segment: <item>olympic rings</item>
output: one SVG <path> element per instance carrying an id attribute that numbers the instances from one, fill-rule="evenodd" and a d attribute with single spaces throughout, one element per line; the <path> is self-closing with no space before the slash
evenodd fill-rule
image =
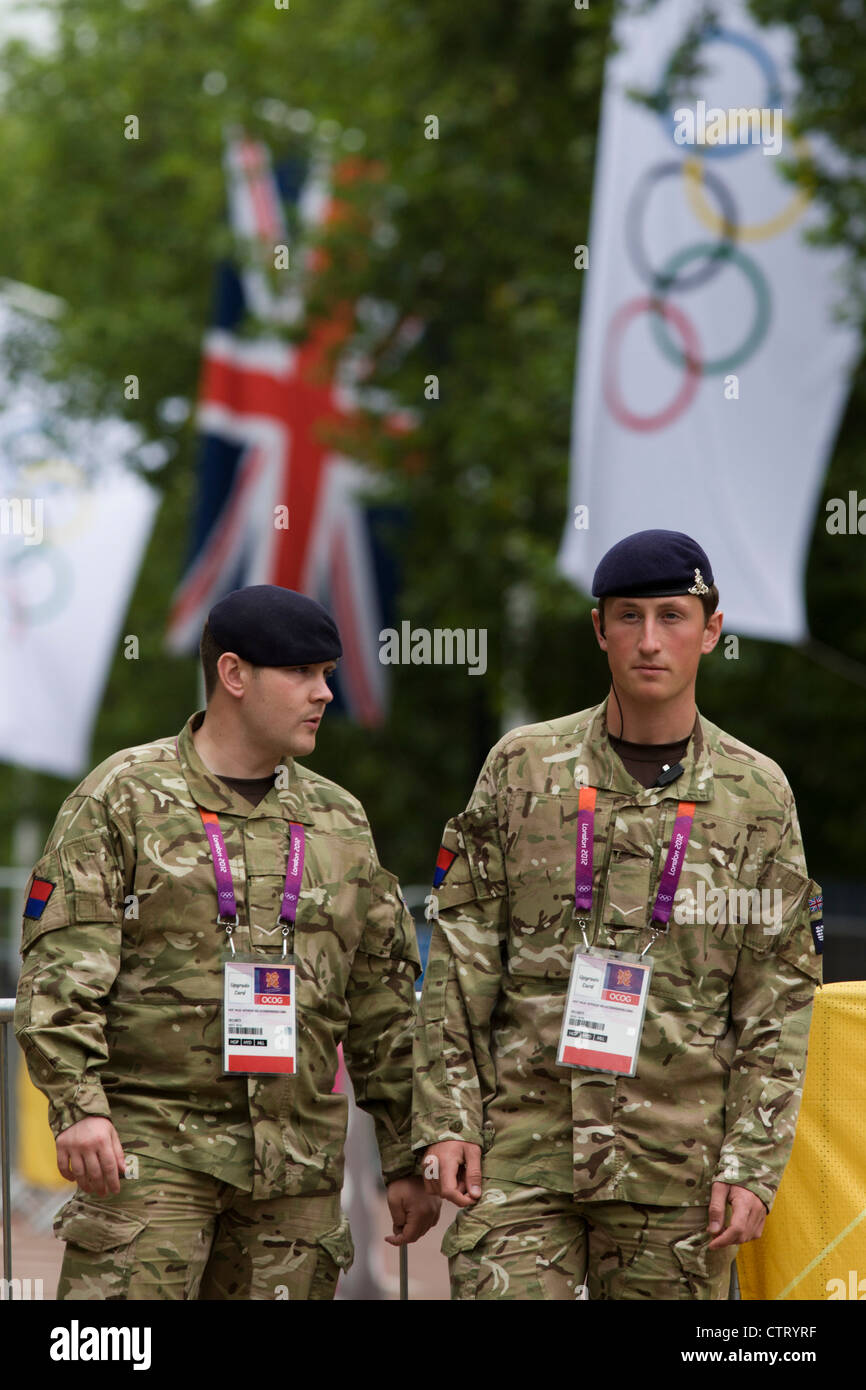
<path id="1" fill-rule="evenodd" d="M 45 457 L 21 467 L 20 476 L 31 494 L 53 499 L 54 504 L 51 508 L 50 540 L 55 544 L 82 534 L 91 523 L 94 503 L 94 489 L 88 483 L 86 471 L 69 457 L 61 456 Z M 69 511 L 69 516 L 63 516 L 63 506 Z"/>
<path id="2" fill-rule="evenodd" d="M 738 248 L 732 247 L 729 253 L 731 261 L 739 267 L 751 284 L 755 297 L 756 310 L 754 322 L 743 344 L 736 350 L 728 355 L 704 362 L 700 369 L 705 376 L 732 371 L 756 351 L 767 332 L 771 316 L 769 287 L 763 274 L 749 257 Z M 676 347 L 672 345 L 659 315 L 655 315 L 653 321 L 653 334 L 657 345 L 670 362 L 677 366 L 690 365 L 688 360 Z M 673 273 L 682 265 L 712 249 L 711 244 L 699 244 L 687 247 L 674 254 L 666 265 L 663 276 Z"/>
<path id="3" fill-rule="evenodd" d="M 604 354 L 603 395 L 609 410 L 618 422 L 635 431 L 646 432 L 666 427 L 688 408 L 698 388 L 700 377 L 700 343 L 694 325 L 676 306 L 652 297 L 639 297 L 622 305 L 611 320 Z M 614 368 L 617 362 L 620 344 L 626 328 L 632 319 L 642 312 L 650 312 L 655 316 L 660 315 L 672 322 L 681 335 L 686 351 L 680 358 L 686 369 L 685 378 L 677 394 L 669 404 L 654 415 L 639 415 L 629 410 L 624 403 L 614 380 Z"/>
<path id="4" fill-rule="evenodd" d="M 613 418 L 624 427 L 643 433 L 668 426 L 686 410 L 696 394 L 701 377 L 732 372 L 752 356 L 766 339 L 771 320 L 772 298 L 766 275 L 738 243 L 762 241 L 786 231 L 800 218 L 814 193 L 811 184 L 796 191 L 780 212 L 764 221 L 741 227 L 736 201 L 726 181 L 707 167 L 707 159 L 737 156 L 750 147 L 739 144 L 701 147 L 700 158 L 693 153 L 681 160 L 663 161 L 640 173 L 626 204 L 624 235 L 627 253 L 635 271 L 653 293 L 623 303 L 610 318 L 604 349 L 601 394 Z M 754 295 L 754 314 L 743 341 L 731 351 L 715 358 L 704 359 L 695 323 L 669 301 L 668 296 L 697 289 L 707 283 L 727 262 L 737 266 L 748 282 Z M 686 374 L 674 399 L 654 414 L 639 414 L 626 407 L 617 380 L 621 344 L 627 327 L 638 314 L 651 312 L 653 341 L 667 360 Z M 658 269 L 651 263 L 641 230 L 651 192 L 655 184 L 682 171 L 688 204 L 697 221 L 713 233 L 717 241 L 696 243 L 679 249 Z M 704 29 L 697 43 L 724 42 L 747 54 L 758 65 L 765 82 L 764 107 L 781 107 L 781 84 L 775 61 L 753 37 L 714 25 Z M 664 110 L 660 100 L 656 108 L 671 136 L 675 128 L 672 110 Z M 668 61 L 658 92 L 666 92 L 673 69 L 673 57 Z M 808 143 L 800 136 L 793 145 L 801 160 L 809 155 Z"/>
<path id="5" fill-rule="evenodd" d="M 752 37 L 715 25 L 707 25 L 699 37 L 699 43 L 720 42 L 730 44 L 741 49 L 754 59 L 767 82 L 763 108 L 780 109 L 782 104 L 781 84 L 776 66 L 770 55 Z M 743 153 L 754 147 L 747 144 L 734 143 L 725 145 L 702 146 L 702 152 L 712 158 L 731 158 Z M 672 140 L 676 124 L 672 110 L 666 108 L 661 114 L 662 121 L 668 128 Z M 669 62 L 662 79 L 660 90 L 665 91 L 672 64 Z"/>
<path id="6" fill-rule="evenodd" d="M 72 593 L 74 586 L 74 577 L 70 563 L 61 551 L 53 548 L 44 542 L 36 548 L 23 547 L 8 560 L 8 567 L 15 589 L 13 608 L 15 616 L 35 625 L 49 620 L 61 612 Z M 48 565 L 52 586 L 48 595 L 28 603 L 21 600 L 26 584 L 26 574 L 22 581 L 21 566 L 29 566 L 34 561 Z"/>
<path id="7" fill-rule="evenodd" d="M 715 194 L 723 215 L 715 218 L 713 230 L 722 237 L 705 265 L 699 267 L 688 275 L 666 280 L 652 269 L 636 228 L 643 215 L 645 203 L 653 186 L 663 178 L 680 175 L 684 166 L 678 161 L 668 161 L 654 165 L 643 174 L 633 190 L 626 212 L 626 244 L 633 264 L 639 275 L 651 288 L 665 290 L 687 290 L 696 288 L 705 283 L 721 269 L 738 233 L 738 215 L 736 203 L 728 187 L 718 175 L 707 171 L 705 181 Z"/>
<path id="8" fill-rule="evenodd" d="M 737 239 L 748 241 L 760 241 L 774 236 L 786 230 L 800 218 L 813 197 L 813 188 L 797 190 L 786 207 L 773 217 L 747 226 L 737 227 Z M 720 218 L 708 204 L 702 188 L 702 178 L 708 181 L 700 159 L 694 157 L 686 159 L 683 168 L 686 191 L 691 209 L 701 223 L 716 234 L 727 231 L 727 219 Z M 808 143 L 803 137 L 795 141 L 795 149 L 800 153 L 808 153 Z M 719 191 L 714 187 L 714 194 Z"/>

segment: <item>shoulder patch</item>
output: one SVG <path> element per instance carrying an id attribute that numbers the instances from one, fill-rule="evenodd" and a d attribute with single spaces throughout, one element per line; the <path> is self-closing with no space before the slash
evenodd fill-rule
<path id="1" fill-rule="evenodd" d="M 441 884 L 452 866 L 457 856 L 456 852 L 449 850 L 443 844 L 440 848 L 436 861 L 433 880 L 433 887 L 438 888 Z"/>
<path id="2" fill-rule="evenodd" d="M 34 877 L 29 890 L 28 897 L 23 916 L 32 920 L 39 920 L 56 886 L 50 881 Z"/>

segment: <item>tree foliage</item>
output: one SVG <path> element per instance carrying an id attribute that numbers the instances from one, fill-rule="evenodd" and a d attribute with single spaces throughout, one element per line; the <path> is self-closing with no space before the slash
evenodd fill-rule
<path id="1" fill-rule="evenodd" d="M 410 445 L 366 430 L 356 446 L 411 517 L 399 544 L 403 583 L 399 616 L 425 628 L 487 628 L 490 664 L 484 678 L 446 667 L 394 667 L 393 713 L 386 727 L 373 732 L 326 720 L 313 764 L 362 797 L 385 861 L 407 881 L 427 882 L 442 823 L 465 804 L 480 763 L 515 698 L 540 719 L 592 704 L 606 693 L 606 663 L 590 635 L 589 602 L 556 574 L 554 563 L 565 519 L 572 384 L 581 284 L 572 249 L 586 242 L 603 68 L 610 45 L 611 3 L 599 0 L 580 11 L 559 0 L 504 6 L 500 0 L 330 0 L 296 0 L 284 11 L 268 0 L 57 0 L 57 49 L 45 55 L 13 43 L 3 57 L 0 189 L 5 221 L 0 273 L 59 295 L 68 303 L 52 371 L 80 383 L 81 410 L 121 412 L 174 451 L 156 480 L 164 497 L 125 629 L 141 639 L 137 663 L 117 653 L 96 731 L 94 762 L 120 747 L 178 729 L 196 701 L 195 663 L 166 656 L 161 645 L 169 599 L 182 570 L 193 473 L 193 424 L 167 425 L 162 402 L 194 397 L 214 260 L 227 249 L 221 160 L 225 128 L 238 123 L 282 152 L 305 148 L 302 111 L 311 112 L 320 139 L 381 164 L 385 177 L 361 181 L 350 195 L 372 233 L 363 257 L 352 242 L 352 220 L 328 232 L 329 267 L 318 278 L 311 308 L 382 299 L 424 320 L 425 334 L 409 353 L 378 356 L 371 384 L 390 391 L 420 416 Z M 738 662 L 712 655 L 698 685 L 699 706 L 708 717 L 782 762 L 799 796 L 814 872 L 859 873 L 859 853 L 850 826 L 862 801 L 866 746 L 862 689 L 778 644 L 743 640 Z M 829 538 L 819 509 L 807 582 L 811 629 L 829 645 L 866 664 L 866 631 L 850 617 L 866 571 L 859 538 Z M 855 152 L 861 139 L 859 49 L 845 37 L 851 20 L 820 3 L 810 8 L 828 36 L 820 61 L 844 78 L 837 92 L 822 74 L 813 87 L 810 118 Z M 862 484 L 863 382 L 858 380 L 825 488 L 830 497 Z M 67 784 L 9 772 L 4 777 L 48 825 Z M 843 186 L 830 194 L 830 231 L 864 254 L 859 222 Z M 121 383 L 130 372 L 141 379 L 140 400 L 124 401 Z M 791 13 L 804 53 L 819 37 Z M 764 0 L 757 8 L 774 19 L 797 6 Z M 522 629 L 508 617 L 515 596 L 529 605 Z M 17 802 L 3 798 L 0 827 L 8 833 Z M 438 377 L 439 399 L 425 400 L 424 383 Z M 129 115 L 138 119 L 138 139 L 124 138 Z"/>

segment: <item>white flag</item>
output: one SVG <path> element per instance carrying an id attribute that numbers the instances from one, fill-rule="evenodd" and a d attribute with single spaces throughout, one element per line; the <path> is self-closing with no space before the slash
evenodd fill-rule
<path id="1" fill-rule="evenodd" d="M 580 329 L 573 423 L 569 514 L 559 558 L 560 568 L 588 593 L 597 561 L 612 544 L 638 529 L 663 528 L 689 533 L 708 551 L 728 631 L 795 643 L 805 638 L 804 571 L 816 504 L 860 346 L 858 333 L 833 318 L 845 298 L 842 251 L 810 246 L 803 230 L 821 220 L 808 191 L 781 177 L 779 161 L 819 152 L 790 128 L 796 88 L 792 73 L 793 37 L 785 28 L 758 28 L 739 0 L 725 0 L 723 26 L 702 31 L 698 53 L 699 73 L 687 82 L 665 82 L 672 56 L 703 9 L 701 0 L 665 0 L 646 14 L 625 16 L 617 29 L 621 50 L 607 66 L 588 253 Z M 668 88 L 672 99 L 653 108 L 629 95 L 631 89 L 654 96 Z"/>
<path id="2" fill-rule="evenodd" d="M 62 420 L 55 409 L 56 391 L 34 382 L 13 387 L 0 381 L 0 759 L 69 777 L 82 773 L 88 764 L 91 731 L 157 505 L 156 492 L 124 467 L 122 460 L 139 442 L 139 432 L 121 421 Z M 0 310 L 0 336 L 7 331 L 10 314 Z"/>

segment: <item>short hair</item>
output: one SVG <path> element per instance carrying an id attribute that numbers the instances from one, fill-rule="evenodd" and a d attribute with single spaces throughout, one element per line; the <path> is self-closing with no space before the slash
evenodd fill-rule
<path id="1" fill-rule="evenodd" d="M 718 606 L 719 602 L 719 593 L 717 585 L 713 584 L 708 587 L 708 593 L 697 595 L 703 605 L 705 626 Z M 604 613 L 605 597 L 600 597 L 597 601 L 601 634 L 605 635 Z M 678 597 L 687 595 L 672 595 L 669 597 Z M 619 596 L 610 595 L 611 598 Z"/>
<path id="2" fill-rule="evenodd" d="M 199 646 L 199 650 L 204 680 L 206 700 L 210 701 L 212 695 L 217 686 L 219 679 L 217 667 L 218 662 L 225 649 L 218 644 L 211 631 L 207 622 L 205 622 Z"/>

